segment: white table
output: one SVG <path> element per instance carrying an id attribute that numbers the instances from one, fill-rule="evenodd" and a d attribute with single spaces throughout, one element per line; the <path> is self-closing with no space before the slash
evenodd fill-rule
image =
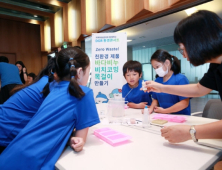
<path id="1" fill-rule="evenodd" d="M 71 170 L 75 169 L 86 170 L 92 169 L 93 170 L 137 170 L 151 169 L 156 170 L 189 170 L 206 169 L 213 165 L 222 155 L 220 150 L 210 148 L 198 145 L 191 140 L 180 144 L 171 144 L 162 137 L 159 133 L 160 127 L 151 127 L 158 133 L 154 133 L 133 128 L 121 125 L 105 124 L 101 123 L 90 128 L 87 139 L 87 141 L 82 151 L 78 153 L 73 151 L 70 147 L 67 147 L 59 159 L 56 164 L 56 168 L 63 170 Z M 132 137 L 129 143 L 114 147 L 105 142 L 93 135 L 93 131 L 102 127 L 108 127 L 129 135 Z M 191 116 L 187 116 L 187 120 L 184 124 L 194 125 L 213 122 L 217 120 Z M 141 117 L 141 111 L 134 109 L 126 109 L 126 116 L 136 118 Z M 209 143 L 222 146 L 222 140 L 201 140 Z M 100 105 L 97 107 L 99 112 L 104 109 L 107 105 Z M 177 123 L 168 123 L 164 125 L 171 125 Z"/>

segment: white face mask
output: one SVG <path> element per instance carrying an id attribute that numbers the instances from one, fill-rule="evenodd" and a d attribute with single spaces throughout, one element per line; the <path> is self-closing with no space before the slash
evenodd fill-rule
<path id="1" fill-rule="evenodd" d="M 156 75 L 157 73 L 159 77 L 164 77 L 168 72 L 168 67 L 166 71 L 164 71 L 162 67 L 164 66 L 160 67 L 156 69 L 155 68 Z"/>

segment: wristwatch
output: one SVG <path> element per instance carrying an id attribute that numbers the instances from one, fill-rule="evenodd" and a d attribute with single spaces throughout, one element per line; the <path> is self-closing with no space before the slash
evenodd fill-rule
<path id="1" fill-rule="evenodd" d="M 198 139 L 196 139 L 196 131 L 194 127 L 195 126 L 191 126 L 190 131 L 189 131 L 192 138 L 194 142 L 198 142 Z"/>

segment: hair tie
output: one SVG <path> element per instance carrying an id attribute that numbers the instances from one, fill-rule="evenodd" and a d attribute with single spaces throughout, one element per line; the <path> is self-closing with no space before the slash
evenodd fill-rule
<path id="1" fill-rule="evenodd" d="M 71 65 L 70 67 L 74 67 L 75 69 L 75 65 Z"/>
<path id="2" fill-rule="evenodd" d="M 172 66 L 174 63 L 174 56 L 171 55 L 172 61 Z"/>
<path id="3" fill-rule="evenodd" d="M 70 58 L 69 61 L 74 59 L 72 58 Z"/>
<path id="4" fill-rule="evenodd" d="M 75 76 L 71 76 L 71 80 L 73 78 L 75 78 Z"/>
<path id="5" fill-rule="evenodd" d="M 55 72 L 51 72 L 52 76 L 54 73 Z"/>

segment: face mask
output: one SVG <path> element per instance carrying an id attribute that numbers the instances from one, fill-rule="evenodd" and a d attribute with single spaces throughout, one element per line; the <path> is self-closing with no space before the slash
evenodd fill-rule
<path id="1" fill-rule="evenodd" d="M 159 77 L 164 77 L 168 72 L 168 67 L 166 71 L 164 71 L 162 67 L 164 66 L 160 67 L 157 69 L 155 69 L 156 75 L 157 73 Z"/>

